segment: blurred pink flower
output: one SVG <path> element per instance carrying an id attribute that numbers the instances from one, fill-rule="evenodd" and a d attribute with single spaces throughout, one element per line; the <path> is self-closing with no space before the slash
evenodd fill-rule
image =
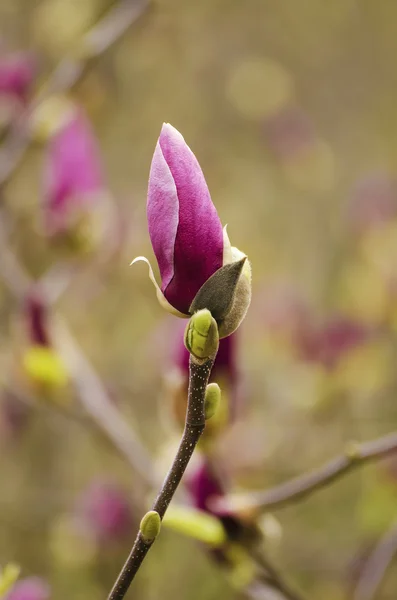
<path id="1" fill-rule="evenodd" d="M 13 96 L 22 102 L 26 102 L 29 90 L 36 74 L 36 66 L 33 57 L 28 53 L 21 52 L 0 56 L 0 95 L 3 94 Z"/>
<path id="2" fill-rule="evenodd" d="M 45 225 L 49 235 L 66 232 L 83 215 L 91 208 L 99 194 L 105 189 L 99 150 L 97 143 L 90 125 L 82 111 L 76 110 L 75 114 L 53 135 L 48 144 L 44 174 L 44 197 Z"/>
<path id="3" fill-rule="evenodd" d="M 50 588 L 47 582 L 41 578 L 37 577 L 28 577 L 17 582 L 12 589 L 6 596 L 5 600 L 49 600 L 51 596 Z"/>
<path id="4" fill-rule="evenodd" d="M 344 317 L 334 317 L 321 326 L 310 329 L 306 329 L 302 335 L 300 345 L 300 350 L 302 355 L 306 360 L 320 363 L 327 368 L 332 369 L 345 354 L 367 340 L 370 334 L 369 330 L 361 324 Z"/>
<path id="5" fill-rule="evenodd" d="M 355 185 L 352 192 L 349 204 L 349 217 L 352 224 L 356 230 L 361 231 L 366 229 L 388 221 L 397 215 L 397 188 L 396 181 L 385 172 L 379 171 L 366 174 L 356 181 Z"/>
<path id="6" fill-rule="evenodd" d="M 79 517 L 83 519 L 84 523 L 97 540 L 101 542 L 108 541 L 115 541 L 131 534 L 132 516 L 131 508 L 126 493 L 120 488 L 111 482 L 105 481 L 95 481 L 89 485 L 82 495 L 78 503 L 77 512 Z"/>
<path id="7" fill-rule="evenodd" d="M 221 482 L 219 477 L 217 477 L 213 469 L 207 460 L 204 458 L 199 461 L 197 466 L 188 473 L 186 485 L 191 497 L 193 506 L 196 508 L 213 514 L 210 502 L 214 497 L 225 495 L 224 487 Z"/>
<path id="8" fill-rule="evenodd" d="M 230 512 L 225 512 L 219 513 L 214 510 L 214 500 L 225 495 L 226 491 L 222 476 L 210 463 L 204 456 L 188 473 L 186 485 L 194 507 L 212 515 L 218 517 L 225 529 L 229 539 L 234 540 L 240 539 L 249 533 L 252 534 L 255 528 L 252 523 L 244 522 L 239 518 Z M 219 559 L 222 553 L 216 553 Z"/>

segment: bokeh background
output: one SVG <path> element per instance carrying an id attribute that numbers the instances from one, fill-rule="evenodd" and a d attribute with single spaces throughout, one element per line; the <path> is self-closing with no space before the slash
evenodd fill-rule
<path id="1" fill-rule="evenodd" d="M 131 26 L 103 51 L 87 48 L 87 33 L 116 5 L 106 0 L 2 0 L 0 7 L 0 68 L 5 72 L 16 56 L 27 63 L 23 88 L 4 84 L 0 92 L 1 144 L 0 412 L 0 564 L 19 563 L 22 577 L 39 576 L 52 587 L 49 598 L 83 600 L 105 598 L 128 551 L 140 519 L 155 494 L 95 422 L 96 387 L 88 386 L 92 412 L 81 398 L 81 351 L 91 363 L 108 399 L 143 442 L 157 477 L 165 474 L 179 431 L 173 417 L 168 380 L 182 333 L 180 322 L 160 309 L 143 263 L 128 267 L 135 255 L 153 256 L 146 225 L 146 189 L 151 158 L 163 120 L 182 132 L 203 168 L 214 203 L 233 243 L 248 254 L 253 268 L 253 302 L 236 338 L 240 398 L 238 418 L 215 437 L 212 453 L 230 476 L 230 491 L 268 488 L 342 453 L 349 440 L 367 441 L 396 428 L 397 238 L 397 82 L 395 65 L 397 4 L 391 0 L 210 1 L 154 0 L 137 19 L 128 12 L 135 0 L 123 1 Z M 267 549 L 282 572 L 310 598 L 333 600 L 351 598 L 370 551 L 393 525 L 397 512 L 397 461 L 389 459 L 361 469 L 303 501 L 273 512 L 264 524 Z M 72 106 L 84 111 L 97 141 L 107 201 L 89 202 L 61 235 L 50 235 L 43 226 L 49 201 L 45 182 L 48 157 L 64 114 Z M 165 528 L 134 583 L 136 597 L 212 600 L 241 597 L 205 548 L 193 539 Z M 28 306 L 31 289 L 13 261 L 16 256 L 30 277 L 44 281 L 43 310 L 51 341 L 47 355 L 38 354 Z M 87 65 L 71 85 L 62 86 L 71 70 L 61 69 L 55 92 L 45 86 L 58 64 L 65 65 L 65 56 L 72 65 Z M 382 600 L 396 598 L 396 561 L 374 597 Z M 73 349 L 65 348 L 65 326 L 73 336 Z M 2 174 L 14 160 L 16 168 Z"/>

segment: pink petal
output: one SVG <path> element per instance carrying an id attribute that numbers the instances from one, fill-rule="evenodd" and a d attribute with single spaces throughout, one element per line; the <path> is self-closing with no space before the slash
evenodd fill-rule
<path id="1" fill-rule="evenodd" d="M 223 265 L 223 237 L 222 226 L 212 201 L 201 169 L 196 158 L 178 131 L 168 124 L 164 124 L 160 136 L 153 161 L 149 182 L 148 205 L 149 232 L 162 277 L 162 291 L 169 302 L 182 313 L 188 314 L 189 307 L 196 294 L 205 281 Z M 161 151 L 162 157 L 169 170 L 165 170 L 157 148 Z"/>
<path id="2" fill-rule="evenodd" d="M 46 160 L 44 182 L 44 197 L 47 223 L 50 234 L 69 227 L 69 220 L 75 209 L 85 207 L 91 204 L 95 195 L 100 193 L 104 188 L 101 163 L 98 146 L 88 121 L 81 112 L 76 112 L 75 116 L 69 121 L 54 135 L 49 144 Z"/>
<path id="3" fill-rule="evenodd" d="M 150 171 L 148 191 L 147 214 L 150 237 L 159 267 L 162 282 L 161 289 L 163 293 L 174 276 L 174 250 L 179 218 L 179 202 L 175 183 L 158 141 L 155 150 Z"/>

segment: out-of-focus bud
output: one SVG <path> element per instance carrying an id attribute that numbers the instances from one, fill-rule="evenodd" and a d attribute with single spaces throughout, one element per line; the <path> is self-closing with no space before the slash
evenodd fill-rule
<path id="1" fill-rule="evenodd" d="M 149 544 L 153 542 L 160 533 L 161 526 L 161 522 L 160 515 L 155 511 L 151 510 L 146 513 L 142 519 L 140 523 L 140 532 L 143 539 L 145 543 Z"/>
<path id="2" fill-rule="evenodd" d="M 185 334 L 185 341 L 186 347 L 189 351 L 199 362 L 203 362 L 215 356 L 218 349 L 219 344 L 218 325 L 208 309 L 202 309 L 193 314 L 187 326 Z"/>
<path id="3" fill-rule="evenodd" d="M 164 124 L 153 157 L 149 179 L 147 210 L 149 233 L 160 271 L 161 287 L 157 284 L 150 263 L 142 256 L 132 261 L 143 260 L 149 264 L 149 276 L 156 288 L 157 296 L 163 307 L 179 317 L 187 317 L 203 307 L 210 310 L 218 324 L 220 337 L 230 335 L 238 326 L 244 317 L 249 305 L 251 296 L 251 277 L 249 264 L 244 254 L 231 247 L 226 231 L 222 235 L 222 226 L 212 201 L 201 169 L 196 158 L 180 133 L 169 124 Z"/>
<path id="4" fill-rule="evenodd" d="M 26 102 L 28 94 L 36 73 L 36 67 L 35 62 L 31 54 L 22 52 L 7 55 L 0 57 L 0 95 L 5 95 L 15 97 L 22 103 Z"/>
<path id="5" fill-rule="evenodd" d="M 44 174 L 44 224 L 47 235 L 63 241 L 71 250 L 86 251 L 96 247 L 104 233 L 105 223 L 101 221 L 99 207 L 105 208 L 106 190 L 98 146 L 90 125 L 83 112 L 75 107 L 51 137 L 48 144 Z"/>
<path id="6" fill-rule="evenodd" d="M 40 390 L 50 392 L 57 389 L 62 388 L 68 384 L 68 374 L 62 360 L 52 347 L 36 345 L 28 348 L 23 357 L 22 364 L 24 371 L 32 382 L 37 385 Z"/>
<path id="7" fill-rule="evenodd" d="M 193 506 L 198 509 L 214 514 L 211 505 L 211 499 L 223 496 L 225 492 L 224 490 L 224 486 L 219 477 L 214 472 L 209 463 L 206 459 L 201 459 L 197 464 L 193 465 L 191 469 L 189 469 L 187 480 L 187 488 L 191 496 Z"/>
<path id="8" fill-rule="evenodd" d="M 37 577 L 28 577 L 17 582 L 6 596 L 4 600 L 50 600 L 51 596 L 51 592 L 50 587 L 44 579 Z"/>
<path id="9" fill-rule="evenodd" d="M 20 573 L 20 566 L 14 563 L 9 563 L 2 569 L 0 569 L 0 598 L 3 598 L 4 596 L 14 585 L 18 578 Z"/>
<path id="10" fill-rule="evenodd" d="M 36 66 L 32 55 L 26 52 L 6 54 L 2 54 L 0 49 L 0 137 L 3 137 L 13 122 L 21 117 L 27 104 L 32 83 L 36 73 Z"/>
<path id="11" fill-rule="evenodd" d="M 30 382 L 37 388 L 39 392 L 50 393 L 55 390 L 63 388 L 67 385 L 69 377 L 65 366 L 61 358 L 52 346 L 50 336 L 48 317 L 48 308 L 43 298 L 38 290 L 32 290 L 26 298 L 24 314 L 26 322 L 28 338 L 28 345 L 21 359 L 23 371 L 27 376 Z"/>
<path id="12" fill-rule="evenodd" d="M 129 535 L 132 525 L 132 515 L 131 508 L 124 490 L 112 483 L 107 481 L 95 481 L 85 490 L 78 504 L 76 514 L 83 522 L 94 538 L 100 543 L 120 540 Z"/>
<path id="13" fill-rule="evenodd" d="M 371 335 L 370 330 L 362 324 L 344 317 L 336 316 L 317 328 L 307 329 L 302 333 L 300 347 L 301 354 L 306 360 L 318 362 L 328 369 L 333 369 L 344 356 L 357 347 L 367 341 Z"/>
<path id="14" fill-rule="evenodd" d="M 227 534 L 228 540 L 256 539 L 259 533 L 255 523 L 253 522 L 251 514 L 240 516 L 229 511 L 218 512 L 216 509 L 217 504 L 226 494 L 222 473 L 214 468 L 206 458 L 204 458 L 189 470 L 187 481 L 187 488 L 190 494 L 193 506 L 197 509 L 204 511 L 219 518 Z"/>
<path id="15" fill-rule="evenodd" d="M 227 540 L 225 530 L 220 520 L 206 512 L 190 507 L 172 505 L 168 508 L 163 521 L 164 526 L 180 533 L 188 536 L 215 548 L 223 546 Z"/>
<path id="16" fill-rule="evenodd" d="M 214 416 L 218 409 L 221 399 L 221 391 L 219 385 L 216 383 L 211 383 L 206 387 L 205 400 L 205 404 L 204 408 L 205 414 L 205 419 L 208 420 Z"/>

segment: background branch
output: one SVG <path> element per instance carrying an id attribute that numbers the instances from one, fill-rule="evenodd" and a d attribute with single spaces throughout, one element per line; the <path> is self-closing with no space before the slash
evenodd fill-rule
<path id="1" fill-rule="evenodd" d="M 126 457 L 129 463 L 149 489 L 155 486 L 157 482 L 154 472 L 152 461 L 145 448 L 134 431 L 127 423 L 109 397 L 97 373 L 69 331 L 67 327 L 60 319 L 56 319 L 54 325 L 54 339 L 55 345 L 68 368 L 82 404 L 87 412 L 113 443 L 120 453 Z"/>
<path id="2" fill-rule="evenodd" d="M 157 483 L 151 458 L 137 435 L 126 422 L 113 403 L 95 370 L 77 343 L 66 325 L 61 319 L 57 318 L 53 322 L 54 332 L 54 343 L 68 367 L 74 387 L 77 391 L 79 400 L 87 412 L 104 432 L 118 450 L 123 454 L 147 488 L 152 488 Z M 22 302 L 29 289 L 35 285 L 6 242 L 4 229 L 0 224 L 0 276 L 7 287 L 18 300 Z"/>
<path id="3" fill-rule="evenodd" d="M 263 585 L 265 584 L 276 590 L 287 600 L 303 600 L 303 597 L 295 590 L 291 588 L 289 584 L 285 581 L 284 577 L 272 563 L 264 553 L 262 549 L 260 552 L 256 547 L 251 553 L 251 555 L 259 566 L 263 569 L 263 574 L 258 578 L 258 582 Z"/>
<path id="4" fill-rule="evenodd" d="M 363 569 L 354 594 L 354 600 L 371 600 L 375 599 L 378 590 L 391 563 L 397 552 L 397 520 L 390 530 L 384 536 L 380 541 L 366 562 Z"/>
<path id="5" fill-rule="evenodd" d="M 397 452 L 397 433 L 392 433 L 372 441 L 360 444 L 353 442 L 347 445 L 345 453 L 333 459 L 320 468 L 310 473 L 302 475 L 268 490 L 238 494 L 234 494 L 214 500 L 214 509 L 219 512 L 236 511 L 243 509 L 255 508 L 262 511 L 281 508 L 286 505 L 300 500 L 325 487 L 355 469 L 362 466 L 371 461 L 378 460 Z"/>

